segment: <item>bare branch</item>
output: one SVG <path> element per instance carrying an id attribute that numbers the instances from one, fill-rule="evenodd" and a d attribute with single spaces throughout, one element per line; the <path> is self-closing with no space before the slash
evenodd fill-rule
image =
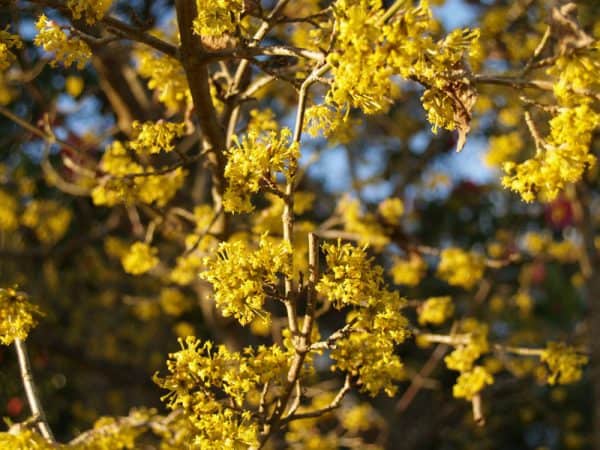
<path id="1" fill-rule="evenodd" d="M 53 444 L 55 441 L 54 436 L 48 423 L 46 417 L 34 380 L 30 362 L 26 346 L 23 340 L 16 338 L 14 342 L 17 354 L 21 376 L 26 395 L 31 412 L 36 421 L 41 434 L 47 440 Z"/>

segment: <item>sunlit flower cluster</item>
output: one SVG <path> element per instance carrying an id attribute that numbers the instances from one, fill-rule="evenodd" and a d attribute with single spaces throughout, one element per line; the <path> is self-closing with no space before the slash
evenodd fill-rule
<path id="1" fill-rule="evenodd" d="M 158 100 L 171 110 L 176 110 L 183 106 L 191 103 L 191 95 L 184 70 L 179 61 L 174 58 L 157 53 L 147 48 L 137 50 L 136 55 L 138 59 L 138 73 L 144 78 L 148 79 L 147 86 L 156 93 Z"/>
<path id="2" fill-rule="evenodd" d="M 123 256 L 121 260 L 124 270 L 129 273 L 135 275 L 139 275 L 147 272 L 153 268 L 158 264 L 159 260 L 157 257 L 158 250 L 143 242 L 136 242 L 131 245 L 128 252 Z"/>
<path id="3" fill-rule="evenodd" d="M 338 210 L 343 221 L 345 231 L 356 234 L 359 242 L 363 244 L 370 245 L 379 250 L 389 243 L 389 239 L 383 227 L 379 222 L 375 214 L 362 210 L 360 200 L 346 196 L 339 201 Z"/>
<path id="4" fill-rule="evenodd" d="M 428 266 L 424 259 L 419 255 L 415 253 L 410 253 L 407 258 L 402 259 L 398 258 L 394 259 L 393 265 L 390 270 L 390 274 L 392 275 L 394 283 L 401 285 L 414 286 L 418 285 L 426 274 Z"/>
<path id="5" fill-rule="evenodd" d="M 251 200 L 252 195 L 257 193 L 265 184 L 272 185 L 276 183 L 276 173 L 283 173 L 287 178 L 292 177 L 299 153 L 298 145 L 291 142 L 291 131 L 285 127 L 280 132 L 272 131 L 265 133 L 260 133 L 253 129 L 240 140 L 236 139 L 236 145 L 227 151 L 227 163 L 224 174 L 228 184 L 224 195 L 223 204 L 226 211 L 239 213 L 250 212 L 254 209 Z"/>
<path id="6" fill-rule="evenodd" d="M 507 134 L 489 137 L 489 147 L 484 159 L 486 164 L 493 167 L 500 167 L 505 163 L 511 160 L 520 153 L 524 146 L 524 143 L 520 133 L 515 131 Z"/>
<path id="7" fill-rule="evenodd" d="M 11 49 L 15 49 L 22 48 L 23 44 L 19 36 L 10 33 L 6 30 L 0 30 L 0 72 L 6 70 L 15 60 L 15 55 L 11 51 Z"/>
<path id="8" fill-rule="evenodd" d="M 68 36 L 61 28 L 58 24 L 48 19 L 45 15 L 41 15 L 36 23 L 36 27 L 38 32 L 34 40 L 35 45 L 40 46 L 46 51 L 54 54 L 51 64 L 56 64 L 57 60 L 63 63 L 66 68 L 74 64 L 81 70 L 92 56 L 92 52 L 87 44 L 77 36 Z"/>
<path id="9" fill-rule="evenodd" d="M 448 368 L 454 370 L 462 372 L 466 372 L 471 370 L 476 360 L 482 355 L 489 351 L 488 334 L 488 326 L 473 319 L 468 319 L 461 322 L 460 330 L 465 333 L 465 337 L 467 338 L 467 342 L 457 347 L 453 352 L 446 356 L 444 360 Z"/>
<path id="10" fill-rule="evenodd" d="M 558 100 L 564 105 L 577 106 L 580 102 L 583 94 L 596 91 L 600 88 L 600 84 L 596 75 L 600 69 L 600 41 L 596 41 L 595 43 L 582 49 L 577 50 L 560 56 L 546 72 L 559 78 L 553 85 L 554 93 Z"/>
<path id="11" fill-rule="evenodd" d="M 18 203 L 16 199 L 5 191 L 0 190 L 0 231 L 11 231 L 15 230 L 18 226 Z"/>
<path id="12" fill-rule="evenodd" d="M 473 369 L 467 372 L 462 372 L 459 376 L 453 388 L 453 395 L 457 398 L 463 398 L 470 400 L 477 394 L 487 385 L 493 384 L 494 380 L 493 376 L 482 366 L 475 366 Z"/>
<path id="13" fill-rule="evenodd" d="M 64 236 L 67 231 L 72 219 L 72 213 L 70 209 L 53 200 L 33 200 L 27 204 L 21 219 L 22 224 L 32 229 L 39 241 L 46 244 L 54 244 Z"/>
<path id="14" fill-rule="evenodd" d="M 348 114 L 344 114 L 344 112 L 329 105 L 322 104 L 320 105 L 314 105 L 306 109 L 305 117 L 304 128 L 307 133 L 313 137 L 317 137 L 322 133 L 328 140 L 332 144 L 337 143 L 346 144 L 352 141 L 356 134 L 357 128 L 360 124 L 358 120 L 354 119 Z"/>
<path id="15" fill-rule="evenodd" d="M 4 345 L 9 345 L 16 339 L 26 339 L 30 331 L 37 323 L 36 316 L 39 316 L 41 313 L 38 307 L 30 302 L 27 295 L 12 288 L 0 288 L 0 343 Z"/>
<path id="16" fill-rule="evenodd" d="M 241 12 L 243 11 L 244 4 L 244 0 L 196 0 L 198 15 L 193 22 L 193 29 L 195 33 L 201 36 L 220 36 L 226 33 L 233 33 L 240 19 Z"/>
<path id="17" fill-rule="evenodd" d="M 278 245 L 272 245 L 266 236 L 262 236 L 257 249 L 250 246 L 242 240 L 234 240 L 220 244 L 215 255 L 204 260 L 206 270 L 199 275 L 213 285 L 216 305 L 225 317 L 234 316 L 243 326 L 249 323 L 258 316 L 268 314 L 262 307 L 268 295 L 267 287 L 273 292 L 277 290 L 280 275 L 285 274 L 289 275 L 288 256 L 292 250 L 288 243 L 282 242 Z"/>
<path id="18" fill-rule="evenodd" d="M 546 349 L 542 353 L 540 357 L 541 361 L 546 363 L 550 372 L 547 379 L 550 384 L 566 384 L 573 383 L 581 379 L 582 373 L 582 366 L 588 363 L 588 357 L 577 353 L 575 349 L 563 343 L 549 342 Z"/>
<path id="19" fill-rule="evenodd" d="M 418 81 L 427 87 L 422 99 L 434 132 L 440 127 L 452 130 L 458 127 L 467 130 L 470 119 L 470 112 L 475 96 L 466 78 L 462 62 L 466 56 L 476 57 L 479 46 L 475 45 L 479 37 L 478 30 L 461 29 L 454 31 L 437 43 L 430 34 L 437 28 L 427 4 L 412 7 L 408 5 L 385 24 L 383 4 L 380 0 L 371 1 L 367 0 L 355 1 L 337 0 L 334 10 L 337 23 L 336 50 L 328 55 L 327 62 L 333 67 L 332 72 L 334 76 L 331 88 L 327 95 L 326 102 L 342 110 L 358 107 L 368 114 L 376 113 L 386 109 L 391 102 L 392 82 L 391 76 L 398 74 L 404 78 Z"/>
<path id="20" fill-rule="evenodd" d="M 453 393 L 454 397 L 459 398 L 471 399 L 487 385 L 493 384 L 494 378 L 484 366 L 474 365 L 478 358 L 489 351 L 489 344 L 487 339 L 488 331 L 488 326 L 473 319 L 466 319 L 461 322 L 459 328 L 462 333 L 461 336 L 466 339 L 466 343 L 460 345 L 444 359 L 447 368 L 461 372 L 453 388 Z"/>
<path id="21" fill-rule="evenodd" d="M 464 287 L 466 289 L 470 289 L 479 282 L 483 275 L 485 268 L 485 261 L 483 256 L 473 252 L 465 251 L 459 248 L 452 247 L 444 249 L 441 253 L 439 265 L 437 271 L 438 276 L 442 279 L 446 281 L 451 285 Z"/>
<path id="22" fill-rule="evenodd" d="M 70 10 L 74 19 L 79 19 L 84 18 L 88 24 L 92 24 L 102 19 L 112 4 L 112 0 L 67 0 L 67 6 Z"/>
<path id="23" fill-rule="evenodd" d="M 454 306 L 451 297 L 430 297 L 422 304 L 418 312 L 418 320 L 421 325 L 429 324 L 436 325 L 440 325 L 450 318 L 454 312 Z"/>
<path id="24" fill-rule="evenodd" d="M 185 131 L 185 123 L 175 123 L 163 121 L 153 122 L 147 122 L 141 123 L 135 120 L 132 124 L 132 128 L 135 134 L 135 138 L 129 142 L 129 146 L 135 151 L 141 154 L 156 154 L 162 151 L 169 152 L 175 149 L 173 140 L 177 138 L 182 137 Z"/>
<path id="25" fill-rule="evenodd" d="M 154 376 L 157 384 L 170 392 L 164 397 L 169 407 L 173 409 L 182 408 L 195 428 L 193 444 L 198 448 L 207 449 L 258 447 L 258 425 L 249 409 L 243 409 L 248 403 L 250 397 L 260 391 L 264 383 L 269 383 L 274 386 L 285 382 L 286 369 L 290 355 L 280 347 L 276 345 L 270 347 L 262 346 L 256 349 L 249 347 L 240 352 L 231 352 L 224 346 L 215 347 L 209 342 L 202 343 L 194 337 L 189 337 L 184 340 L 180 340 L 181 350 L 171 354 L 167 364 L 169 374 L 164 377 Z"/>
<path id="26" fill-rule="evenodd" d="M 115 141 L 105 149 L 100 166 L 106 175 L 100 178 L 97 185 L 92 191 L 92 198 L 95 204 L 111 206 L 122 202 L 129 203 L 136 201 L 149 204 L 154 203 L 161 206 L 167 203 L 175 194 L 183 184 L 186 172 L 180 167 L 163 174 L 153 175 L 156 169 L 152 167 L 144 167 L 133 160 L 126 145 L 119 141 Z"/>
<path id="27" fill-rule="evenodd" d="M 383 389 L 390 397 L 395 391 L 394 382 L 402 379 L 404 375 L 402 362 L 395 353 L 395 345 L 404 341 L 408 334 L 406 318 L 400 313 L 405 301 L 395 292 L 388 291 L 383 280 L 383 268 L 372 263 L 372 259 L 367 256 L 365 249 L 339 242 L 335 244 L 324 244 L 323 249 L 326 255 L 327 269 L 315 289 L 337 308 L 351 307 L 354 309 L 347 316 L 347 323 L 352 324 L 352 331 L 345 337 L 337 341 L 331 356 L 335 363 L 334 369 L 343 371 L 357 377 L 362 390 L 376 396 Z"/>
<path id="28" fill-rule="evenodd" d="M 401 199 L 397 198 L 388 198 L 381 202 L 378 206 L 378 212 L 387 224 L 392 225 L 399 225 L 400 219 L 404 213 L 404 205 Z"/>
<path id="29" fill-rule="evenodd" d="M 595 164 L 596 159 L 589 151 L 593 132 L 600 126 L 600 115 L 587 104 L 583 103 L 573 108 L 563 108 L 550 122 L 550 133 L 534 157 L 521 163 L 508 162 L 504 163 L 504 169 L 507 174 L 502 181 L 503 185 L 520 194 L 524 201 L 530 202 L 539 197 L 547 201 L 555 199 L 560 192 L 564 190 L 567 184 L 579 181 L 587 168 Z"/>

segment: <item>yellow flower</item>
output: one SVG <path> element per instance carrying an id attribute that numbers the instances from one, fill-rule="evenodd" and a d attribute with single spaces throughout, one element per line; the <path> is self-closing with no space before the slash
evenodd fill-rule
<path id="1" fill-rule="evenodd" d="M 163 378 L 155 375 L 154 380 L 161 387 L 169 391 L 165 398 L 170 409 L 182 409 L 193 425 L 191 441 L 203 449 L 243 448 L 258 447 L 258 425 L 250 411 L 243 408 L 255 395 L 259 394 L 263 384 L 268 382 L 272 388 L 283 388 L 286 378 L 288 362 L 292 355 L 277 345 L 254 348 L 248 347 L 240 352 L 231 352 L 224 346 L 215 347 L 211 342 L 201 342 L 192 336 L 180 340 L 181 350 L 170 355 L 167 364 L 169 374 Z"/>
<path id="2" fill-rule="evenodd" d="M 185 123 L 172 123 L 161 120 L 157 122 L 149 122 L 141 123 L 137 121 L 133 121 L 132 128 L 135 134 L 135 139 L 129 142 L 129 146 L 135 151 L 142 154 L 155 154 L 162 151 L 169 152 L 175 149 L 172 141 L 177 138 L 182 137 L 185 131 Z"/>
<path id="3" fill-rule="evenodd" d="M 379 250 L 389 243 L 389 239 L 386 235 L 382 226 L 377 220 L 376 216 L 369 212 L 365 212 L 361 211 L 361 205 L 359 200 L 344 196 L 340 201 L 338 205 L 338 210 L 342 217 L 345 231 L 352 233 L 357 234 L 361 244 L 370 245 Z"/>
<path id="4" fill-rule="evenodd" d="M 515 131 L 504 135 L 490 137 L 488 151 L 485 157 L 485 163 L 489 166 L 496 167 L 500 167 L 506 162 L 515 158 L 524 147 L 524 142 L 519 132 Z"/>
<path id="5" fill-rule="evenodd" d="M 171 288 L 165 288 L 161 290 L 159 299 L 160 305 L 165 313 L 168 315 L 177 317 L 191 309 L 192 305 L 191 301 L 187 298 L 184 295 L 179 289 Z"/>
<path id="6" fill-rule="evenodd" d="M 9 345 L 16 339 L 26 339 L 30 331 L 37 323 L 36 316 L 42 315 L 38 307 L 29 302 L 27 295 L 12 288 L 0 288 L 0 343 L 4 345 Z"/>
<path id="7" fill-rule="evenodd" d="M 143 167 L 132 159 L 127 147 L 131 144 L 115 141 L 106 148 L 99 167 L 107 174 L 99 179 L 96 186 L 92 191 L 92 199 L 94 204 L 112 206 L 121 202 L 127 203 L 137 201 L 148 204 L 155 203 L 159 206 L 163 206 L 173 197 L 183 184 L 186 173 L 181 167 L 166 173 L 158 175 L 152 175 L 157 169 L 153 167 Z M 137 176 L 128 176 L 135 173 Z"/>
<path id="8" fill-rule="evenodd" d="M 148 79 L 147 87 L 156 92 L 159 101 L 171 110 L 177 110 L 183 106 L 191 104 L 192 100 L 185 72 L 180 62 L 175 58 L 159 54 L 148 48 L 143 48 L 136 51 L 136 55 L 138 60 L 138 71 L 141 77 Z"/>
<path id="9" fill-rule="evenodd" d="M 458 378 L 453 388 L 453 396 L 457 398 L 463 398 L 470 400 L 477 394 L 487 385 L 493 384 L 494 380 L 493 376 L 485 370 L 487 369 L 480 366 L 476 366 L 470 371 L 461 373 Z"/>
<path id="10" fill-rule="evenodd" d="M 79 71 L 83 68 L 92 55 L 90 48 L 86 43 L 77 37 L 69 36 L 54 22 L 48 19 L 45 15 L 41 15 L 36 23 L 36 28 L 38 29 L 38 33 L 34 40 L 35 45 L 42 47 L 46 51 L 54 54 L 53 66 L 58 61 L 62 62 L 66 68 L 75 63 Z"/>
<path id="11" fill-rule="evenodd" d="M 367 257 L 365 249 L 339 242 L 336 244 L 324 244 L 323 249 L 326 255 L 327 268 L 316 287 L 317 292 L 324 296 L 336 308 L 353 307 L 352 311 L 347 315 L 346 322 L 354 324 L 347 336 L 337 341 L 331 357 L 335 362 L 334 369 L 346 372 L 357 378 L 362 390 L 374 396 L 383 390 L 391 397 L 397 390 L 393 383 L 404 378 L 403 364 L 395 353 L 395 345 L 404 341 L 408 334 L 406 318 L 400 313 L 405 301 L 397 293 L 388 291 L 383 280 L 383 268 L 372 264 L 372 259 Z"/>
<path id="12" fill-rule="evenodd" d="M 587 168 L 595 164 L 596 158 L 589 151 L 593 133 L 600 124 L 600 115 L 584 102 L 574 108 L 563 108 L 550 122 L 550 133 L 543 143 L 543 148 L 538 150 L 535 156 L 521 163 L 507 162 L 503 165 L 506 173 L 502 180 L 503 186 L 517 192 L 525 202 L 531 202 L 540 196 L 546 201 L 550 201 L 556 198 L 558 194 L 564 190 L 567 184 L 579 181 Z"/>
<path id="13" fill-rule="evenodd" d="M 471 370 L 476 360 L 482 355 L 489 351 L 489 344 L 487 339 L 488 331 L 487 325 L 480 323 L 473 319 L 465 319 L 460 325 L 460 329 L 468 338 L 468 342 L 458 347 L 444 359 L 446 366 L 450 369 L 465 372 Z"/>
<path id="14" fill-rule="evenodd" d="M 70 9 L 74 19 L 78 19 L 85 18 L 87 23 L 91 25 L 102 19 L 112 4 L 112 0 L 67 0 L 67 7 Z"/>
<path id="15" fill-rule="evenodd" d="M 156 256 L 158 250 L 143 242 L 135 242 L 130 248 L 127 254 L 124 255 L 121 260 L 124 270 L 129 273 L 135 275 L 139 275 L 147 272 L 156 266 L 159 262 L 159 260 Z"/>
<path id="16" fill-rule="evenodd" d="M 483 256 L 472 252 L 467 252 L 459 248 L 447 248 L 442 251 L 440 257 L 440 261 L 437 272 L 439 277 L 454 286 L 461 286 L 467 289 L 471 289 L 483 276 L 485 268 L 485 261 Z"/>
<path id="17" fill-rule="evenodd" d="M 18 226 L 18 219 L 17 210 L 18 204 L 16 199 L 4 191 L 0 189 L 0 231 L 14 231 Z"/>
<path id="18" fill-rule="evenodd" d="M 427 324 L 440 325 L 453 315 L 454 311 L 454 306 L 451 297 L 431 297 L 426 300 L 418 311 L 418 318 L 419 324 L 423 325 Z"/>
<path id="19" fill-rule="evenodd" d="M 195 33 L 201 36 L 221 36 L 227 33 L 233 33 L 242 13 L 244 6 L 243 0 L 196 0 L 198 15 L 193 22 L 193 28 Z"/>
<path id="20" fill-rule="evenodd" d="M 5 70 L 9 68 L 11 64 L 16 60 L 15 55 L 9 50 L 11 49 L 22 48 L 23 44 L 19 36 L 9 33 L 6 28 L 5 30 L 0 30 L 0 72 Z"/>
<path id="21" fill-rule="evenodd" d="M 574 348 L 563 343 L 549 342 L 546 348 L 540 356 L 540 360 L 546 363 L 550 372 L 547 379 L 550 384 L 566 384 L 573 383 L 581 379 L 582 373 L 582 366 L 588 363 L 588 357 L 578 354 Z"/>
<path id="22" fill-rule="evenodd" d="M 65 89 L 67 93 L 73 97 L 78 97 L 82 93 L 85 86 L 84 82 L 82 77 L 77 76 L 68 76 L 65 81 Z"/>
<path id="23" fill-rule="evenodd" d="M 240 140 L 236 139 L 236 145 L 227 151 L 227 164 L 224 171 L 224 175 L 228 183 L 223 200 L 224 209 L 229 212 L 251 212 L 254 208 L 251 202 L 252 195 L 258 192 L 265 183 L 276 184 L 276 173 L 283 173 L 288 180 L 295 171 L 296 162 L 299 156 L 298 144 L 290 143 L 291 133 L 290 129 L 284 128 L 280 132 L 274 131 L 262 133 L 254 129 L 249 130 L 248 134 Z"/>
<path id="24" fill-rule="evenodd" d="M 57 202 L 52 200 L 33 200 L 27 204 L 21 219 L 22 224 L 33 230 L 36 236 L 42 243 L 49 244 L 53 244 L 60 240 L 66 233 L 71 222 L 73 214 L 70 209 L 62 206 Z"/>
<path id="25" fill-rule="evenodd" d="M 216 305 L 225 317 L 233 316 L 243 325 L 250 323 L 258 316 L 269 314 L 262 309 L 269 292 L 277 292 L 278 278 L 279 273 L 289 275 L 288 256 L 291 252 L 291 248 L 288 243 L 282 242 L 278 245 L 272 245 L 264 234 L 260 240 L 258 249 L 250 248 L 244 241 L 236 240 L 221 243 L 215 255 L 204 260 L 206 270 L 199 275 L 213 285 Z"/>
<path id="26" fill-rule="evenodd" d="M 404 205 L 401 199 L 397 198 L 387 198 L 378 205 L 378 212 L 388 224 L 393 225 L 399 225 L 400 219 L 404 213 Z"/>
<path id="27" fill-rule="evenodd" d="M 427 263 L 422 259 L 420 255 L 413 253 L 411 253 L 408 260 L 404 259 L 395 259 L 392 267 L 390 270 L 394 283 L 402 285 L 413 286 L 418 285 L 425 275 L 427 270 Z"/>

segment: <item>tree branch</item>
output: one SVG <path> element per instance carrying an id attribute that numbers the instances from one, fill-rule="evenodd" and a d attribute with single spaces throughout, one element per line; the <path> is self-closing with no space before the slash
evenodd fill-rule
<path id="1" fill-rule="evenodd" d="M 28 402 L 32 415 L 36 421 L 41 434 L 49 442 L 54 443 L 55 441 L 53 434 L 49 425 L 35 384 L 28 354 L 26 346 L 23 340 L 19 339 L 15 339 L 14 343 L 16 349 L 21 376 Z"/>

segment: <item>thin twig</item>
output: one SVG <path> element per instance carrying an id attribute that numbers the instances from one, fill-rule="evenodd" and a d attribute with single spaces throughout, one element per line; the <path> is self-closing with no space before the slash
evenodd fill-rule
<path id="1" fill-rule="evenodd" d="M 30 362 L 26 346 L 23 340 L 16 338 L 14 342 L 16 350 L 23 384 L 28 402 L 32 415 L 36 420 L 40 432 L 47 441 L 54 443 L 55 439 L 48 423 L 46 417 L 34 380 Z"/>
<path id="2" fill-rule="evenodd" d="M 288 416 L 283 419 L 284 424 L 297 420 L 319 417 L 338 408 L 341 404 L 341 402 L 345 396 L 351 389 L 351 379 L 350 375 L 346 375 L 345 380 L 343 385 L 338 392 L 335 397 L 329 405 L 323 408 L 317 410 L 294 414 Z"/>

